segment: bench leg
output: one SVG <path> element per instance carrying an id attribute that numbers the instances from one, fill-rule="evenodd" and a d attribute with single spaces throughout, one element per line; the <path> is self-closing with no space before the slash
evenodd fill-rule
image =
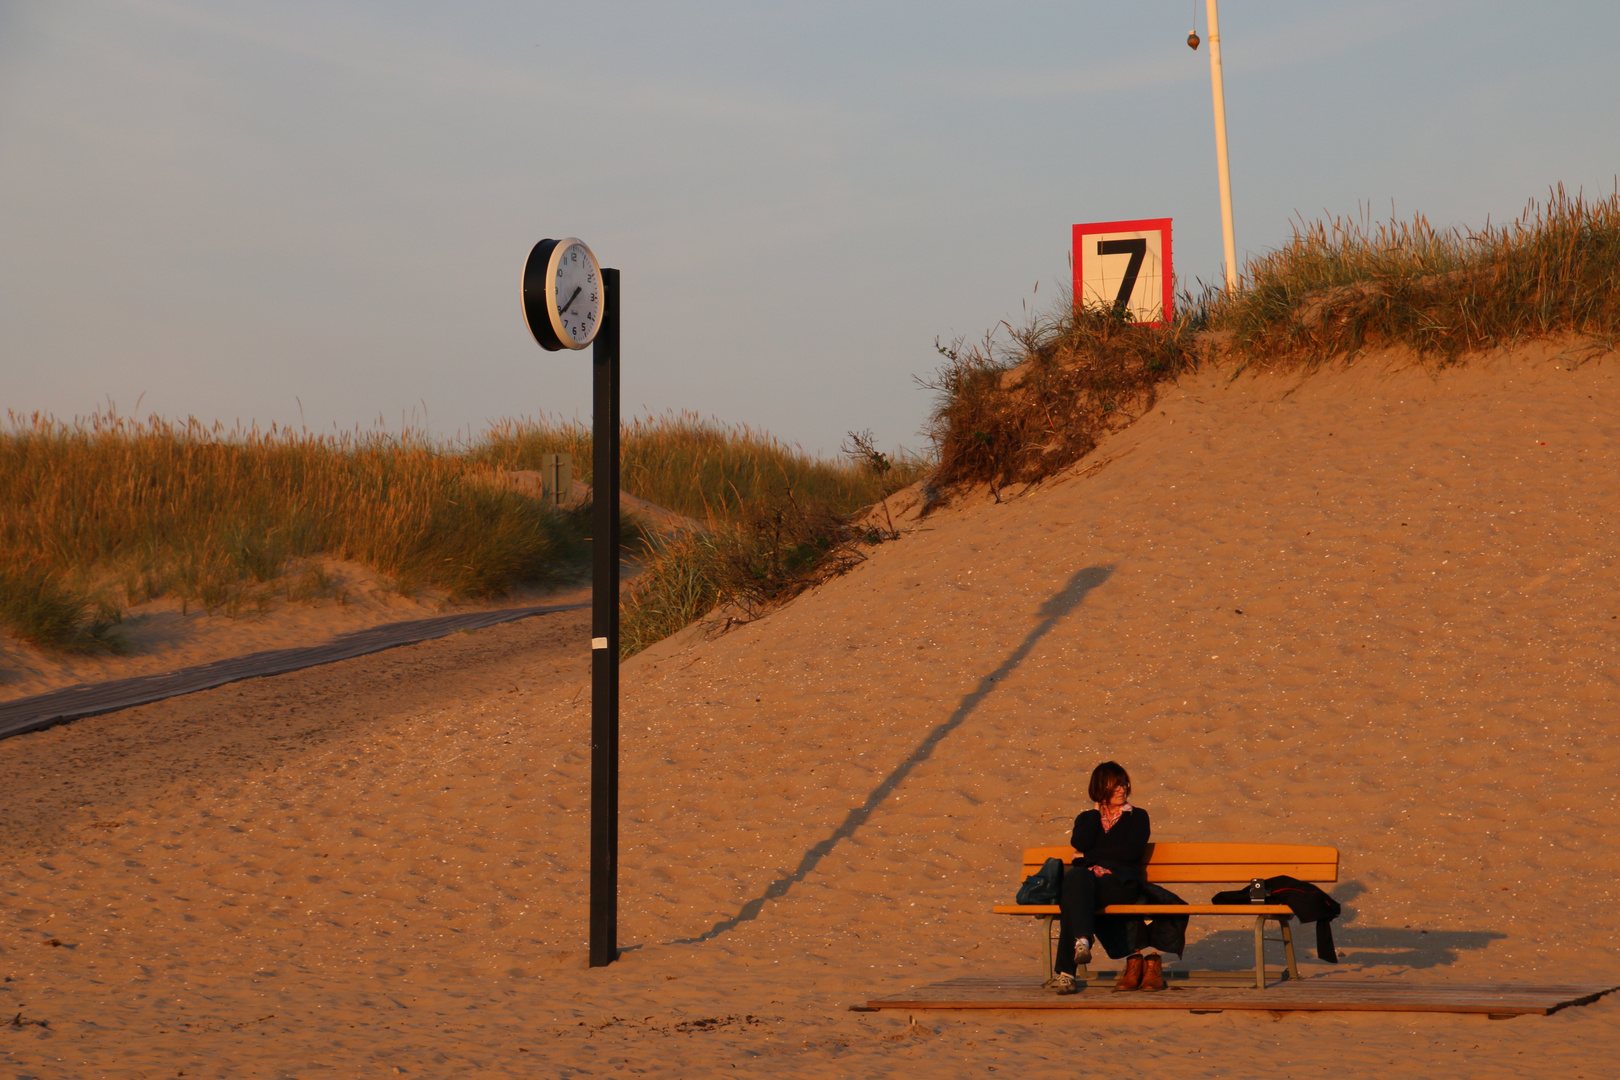
<path id="1" fill-rule="evenodd" d="M 1287 962 L 1288 976 L 1290 980 L 1297 981 L 1301 978 L 1297 968 L 1294 944 L 1290 926 L 1291 920 L 1289 916 L 1283 916 L 1278 919 L 1282 927 L 1283 943 L 1284 941 Z"/>
<path id="2" fill-rule="evenodd" d="M 1263 991 L 1266 987 L 1266 975 L 1264 945 L 1264 925 L 1266 920 L 1264 916 L 1257 916 L 1254 925 L 1256 988 Z"/>
<path id="3" fill-rule="evenodd" d="M 1054 948 L 1051 931 L 1054 917 L 1049 915 L 1042 917 L 1042 951 L 1044 963 L 1044 970 L 1043 987 L 1051 985 L 1054 979 Z"/>

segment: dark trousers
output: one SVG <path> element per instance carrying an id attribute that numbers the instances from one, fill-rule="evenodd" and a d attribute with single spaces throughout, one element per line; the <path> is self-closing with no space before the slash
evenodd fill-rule
<path id="1" fill-rule="evenodd" d="M 1073 948 L 1077 937 L 1087 937 L 1102 947 L 1111 958 L 1122 958 L 1148 946 L 1179 956 L 1184 950 L 1188 916 L 1097 915 L 1096 908 L 1113 904 L 1185 904 L 1181 898 L 1158 885 L 1113 874 L 1095 875 L 1090 868 L 1066 867 L 1062 885 L 1060 931 L 1055 966 L 1057 971 L 1072 974 L 1076 971 Z"/>

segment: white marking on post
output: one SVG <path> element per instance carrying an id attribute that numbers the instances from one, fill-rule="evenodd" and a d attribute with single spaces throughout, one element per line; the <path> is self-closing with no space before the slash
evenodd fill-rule
<path id="1" fill-rule="evenodd" d="M 608 639 L 605 637 L 593 637 L 591 640 L 591 646 L 593 650 L 598 649 L 604 649 L 608 648 Z"/>

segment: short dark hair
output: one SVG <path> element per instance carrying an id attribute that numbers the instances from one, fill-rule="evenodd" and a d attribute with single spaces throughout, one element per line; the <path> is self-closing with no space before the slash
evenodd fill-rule
<path id="1" fill-rule="evenodd" d="M 1116 788 L 1123 786 L 1128 795 L 1131 789 L 1131 782 L 1127 771 L 1115 761 L 1105 761 L 1094 769 L 1088 785 L 1088 793 L 1092 801 L 1099 803 L 1106 802 Z"/>

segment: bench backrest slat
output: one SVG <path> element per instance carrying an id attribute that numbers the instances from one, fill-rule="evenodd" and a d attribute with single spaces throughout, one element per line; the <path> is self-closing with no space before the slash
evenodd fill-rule
<path id="1" fill-rule="evenodd" d="M 1251 879 L 1285 875 L 1316 883 L 1338 882 L 1338 851 L 1335 847 L 1279 844 L 1163 842 L 1149 845 L 1145 861 L 1146 877 L 1150 882 L 1173 883 L 1215 883 L 1246 882 Z M 1037 871 L 1047 858 L 1059 858 L 1065 862 L 1074 857 L 1074 849 L 1067 845 L 1025 849 L 1021 879 Z"/>

